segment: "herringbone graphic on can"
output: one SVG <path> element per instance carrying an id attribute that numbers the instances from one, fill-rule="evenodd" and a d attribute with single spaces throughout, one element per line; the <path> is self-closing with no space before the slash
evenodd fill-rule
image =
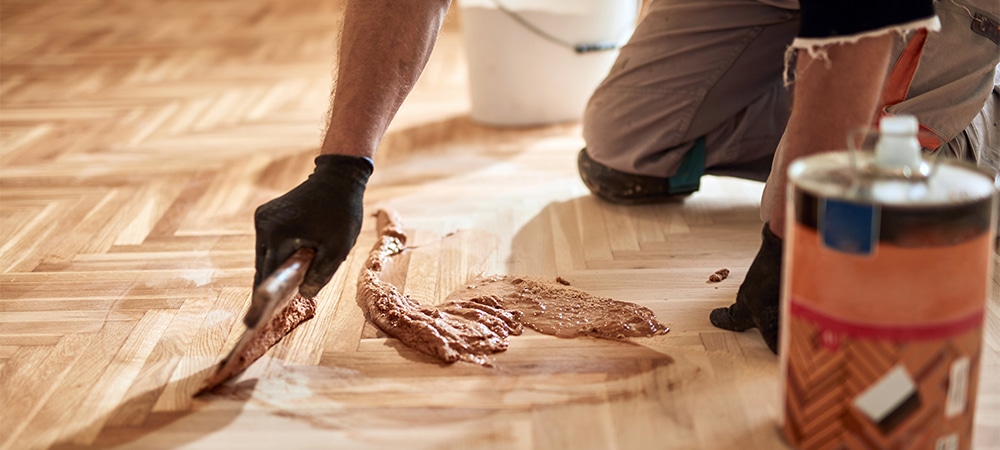
<path id="1" fill-rule="evenodd" d="M 982 337 L 980 329 L 971 330 L 948 339 L 920 340 L 904 343 L 854 336 L 839 336 L 835 345 L 823 344 L 827 331 L 807 320 L 793 315 L 790 320 L 791 345 L 787 370 L 785 435 L 792 442 L 804 449 L 835 448 L 935 448 L 939 440 L 968 435 L 972 422 L 966 413 L 975 407 L 974 400 L 955 390 L 968 390 L 971 383 L 978 381 L 974 366 L 964 369 L 968 379 L 952 373 L 965 362 L 973 361 L 980 349 L 972 344 Z M 875 389 L 882 389 L 880 402 L 890 402 L 875 418 L 860 399 Z M 945 411 L 949 395 L 959 397 L 961 404 L 956 411 Z M 914 384 L 910 391 L 898 392 L 898 386 L 906 384 L 908 378 Z M 971 442 L 957 441 L 961 448 L 970 448 Z M 889 379 L 888 374 L 904 374 L 901 378 Z"/>
<path id="2" fill-rule="evenodd" d="M 841 422 L 849 406 L 845 372 L 846 355 L 841 352 L 830 351 L 822 346 L 819 329 L 806 320 L 789 320 L 790 335 L 798 338 L 789 340 L 790 344 L 787 366 L 787 383 L 785 389 L 785 434 L 789 441 L 798 444 L 804 448 L 835 448 L 844 440 Z"/>

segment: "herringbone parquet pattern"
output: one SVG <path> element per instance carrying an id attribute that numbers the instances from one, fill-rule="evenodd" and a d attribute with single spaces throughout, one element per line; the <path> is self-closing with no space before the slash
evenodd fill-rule
<path id="1" fill-rule="evenodd" d="M 563 340 L 528 332 L 513 339 L 492 370 L 465 364 L 442 366 L 398 345 L 368 325 L 354 300 L 354 280 L 374 237 L 373 221 L 366 222 L 357 247 L 319 298 L 318 316 L 292 333 L 222 394 L 192 400 L 191 395 L 238 336 L 253 274 L 253 208 L 297 184 L 311 169 L 327 107 L 341 7 L 337 0 L 0 0 L 0 449 L 92 447 L 157 448 L 774 448 L 782 445 L 774 424 L 779 411 L 777 362 L 754 333 L 728 333 L 710 327 L 707 311 L 731 302 L 757 245 L 759 183 L 707 177 L 701 191 L 680 203 L 630 208 L 608 205 L 591 198 L 575 175 L 575 155 L 582 143 L 574 123 L 509 131 L 470 123 L 459 19 L 452 13 L 429 66 L 384 140 L 365 202 L 369 211 L 383 205 L 399 211 L 416 246 L 398 283 L 408 294 L 427 302 L 437 301 L 481 271 L 562 277 L 590 293 L 644 304 L 672 327 L 670 334 L 631 345 L 587 339 Z M 978 437 L 986 446 L 1000 443 L 1000 386 L 984 382 L 979 400 Z M 997 299 L 991 303 L 983 365 L 984 381 L 998 371 Z M 706 277 L 722 266 L 733 270 L 730 280 L 710 285 Z"/>
<path id="2" fill-rule="evenodd" d="M 785 429 L 802 448 L 819 449 L 852 448 L 934 448 L 939 436 L 965 433 L 970 424 L 958 417 L 943 422 L 945 398 L 953 387 L 949 369 L 955 361 L 980 353 L 981 333 L 977 330 L 968 331 L 954 338 L 954 345 L 944 340 L 902 343 L 876 339 L 847 338 L 837 343 L 836 350 L 823 346 L 822 328 L 799 317 L 791 317 L 793 332 L 805 337 L 791 344 L 788 370 L 790 382 L 785 388 L 785 395 L 795 400 L 788 403 L 786 413 L 791 426 Z M 901 365 L 912 376 L 919 403 L 904 413 L 902 419 L 883 430 L 853 404 L 854 399 L 892 370 L 897 365 Z M 974 379 L 969 382 L 973 385 L 978 381 Z"/>

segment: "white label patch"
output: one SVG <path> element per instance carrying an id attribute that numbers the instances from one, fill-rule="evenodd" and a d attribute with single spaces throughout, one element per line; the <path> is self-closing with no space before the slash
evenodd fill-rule
<path id="1" fill-rule="evenodd" d="M 950 375 L 946 400 L 945 411 L 945 417 L 950 418 L 963 413 L 966 409 L 969 384 L 969 379 L 970 361 L 969 357 L 965 356 L 954 361 L 950 368 Z"/>
<path id="2" fill-rule="evenodd" d="M 855 399 L 854 405 L 876 423 L 880 422 L 908 398 L 916 389 L 915 384 L 903 366 L 898 365 L 885 375 Z"/>
<path id="3" fill-rule="evenodd" d="M 957 434 L 951 434 L 938 439 L 935 445 L 935 450 L 958 450 L 959 446 L 959 438 Z"/>

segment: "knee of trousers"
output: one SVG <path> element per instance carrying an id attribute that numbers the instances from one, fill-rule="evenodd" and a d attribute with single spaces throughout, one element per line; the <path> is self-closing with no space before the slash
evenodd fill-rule
<path id="1" fill-rule="evenodd" d="M 665 176 L 670 172 L 670 168 L 677 165 L 683 155 L 666 155 L 671 148 L 688 147 L 694 142 L 681 142 L 683 133 L 674 129 L 680 121 L 672 119 L 661 111 L 645 111 L 652 106 L 648 100 L 644 101 L 624 92 L 610 92 L 598 89 L 587 104 L 582 121 L 582 132 L 588 155 L 594 160 L 608 167 L 624 172 L 652 176 Z"/>

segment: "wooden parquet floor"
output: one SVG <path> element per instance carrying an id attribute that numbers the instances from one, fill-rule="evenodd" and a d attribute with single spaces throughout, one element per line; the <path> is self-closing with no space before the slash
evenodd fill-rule
<path id="1" fill-rule="evenodd" d="M 357 246 L 320 298 L 318 316 L 295 331 L 221 394 L 192 400 L 191 395 L 240 333 L 253 275 L 253 208 L 297 184 L 309 171 L 321 137 L 341 7 L 335 0 L 182 1 L 178 0 L 0 0 L 0 448 L 383 448 L 500 449 L 778 448 L 778 364 L 754 332 L 732 333 L 714 329 L 707 321 L 708 310 L 730 303 L 758 244 L 758 183 L 707 176 L 701 191 L 679 203 L 625 208 L 592 199 L 575 174 L 575 156 L 582 144 L 577 124 L 504 130 L 470 122 L 460 23 L 453 13 L 428 68 L 385 138 L 365 206 L 396 208 L 419 247 L 409 257 L 403 289 L 422 301 L 435 302 L 479 272 L 562 277 L 590 293 L 644 304 L 673 328 L 668 335 L 627 344 L 586 339 L 565 340 L 529 332 L 514 339 L 492 369 L 464 364 L 444 366 L 402 347 L 367 325 L 354 299 L 354 280 L 375 233 L 373 221 L 367 221 Z M 1000 302 L 995 291 L 990 305 L 977 419 L 977 441 L 982 449 L 1000 447 Z M 732 268 L 731 278 L 715 285 L 705 280 L 720 267 Z"/>

